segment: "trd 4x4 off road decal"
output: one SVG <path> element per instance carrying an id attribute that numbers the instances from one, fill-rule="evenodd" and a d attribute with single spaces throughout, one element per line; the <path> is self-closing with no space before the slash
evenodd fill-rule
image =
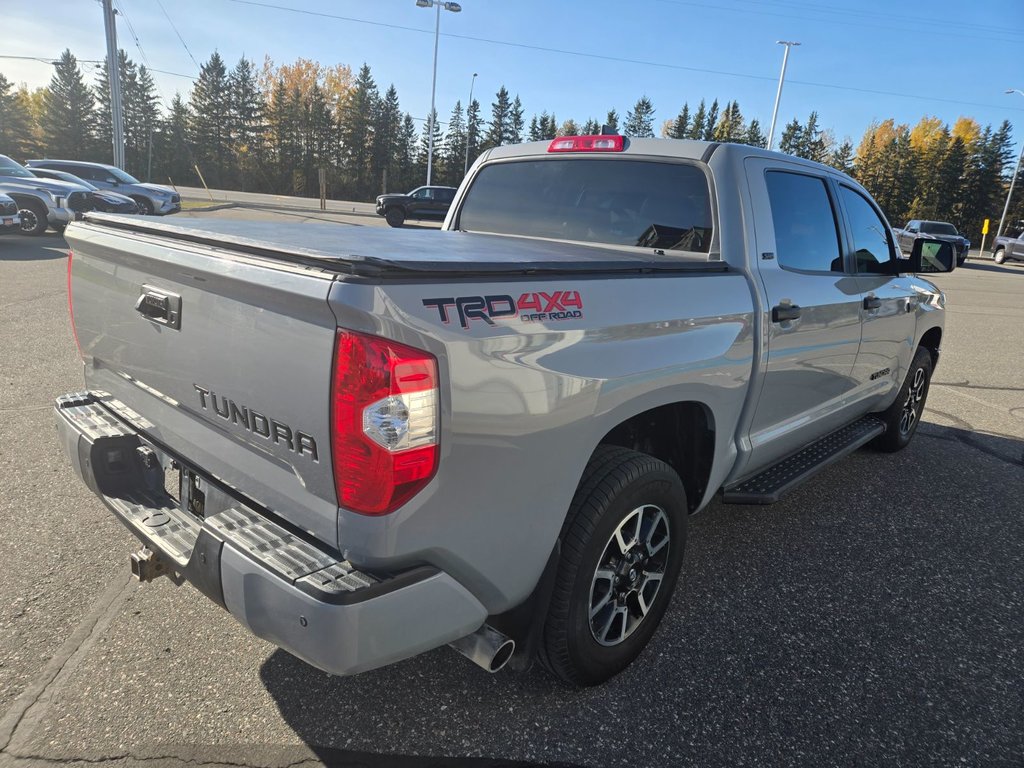
<path id="1" fill-rule="evenodd" d="M 493 326 L 496 319 L 517 317 L 526 322 L 556 321 L 582 318 L 583 302 L 577 290 L 561 290 L 550 292 L 523 292 L 516 301 L 511 295 L 472 296 L 422 299 L 423 306 L 436 308 L 443 323 L 447 324 L 452 320 L 450 310 L 454 309 L 462 328 L 468 328 L 472 320 L 477 319 Z"/>

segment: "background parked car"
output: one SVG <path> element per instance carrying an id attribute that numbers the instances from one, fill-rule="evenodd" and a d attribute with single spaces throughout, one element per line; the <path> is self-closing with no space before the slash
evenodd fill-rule
<path id="1" fill-rule="evenodd" d="M 130 197 L 138 203 L 141 213 L 163 215 L 174 213 L 181 210 L 180 195 L 171 188 L 160 185 L 141 182 L 117 167 L 99 163 L 50 159 L 28 160 L 26 164 L 29 168 L 42 168 L 67 172 L 84 179 L 100 189 L 109 189 Z"/>
<path id="2" fill-rule="evenodd" d="M 5 234 L 12 234 L 20 231 L 20 216 L 18 212 L 18 206 L 15 200 L 6 194 L 0 193 L 0 235 Z"/>
<path id="3" fill-rule="evenodd" d="M 50 225 L 60 233 L 74 219 L 75 213 L 87 210 L 89 203 L 89 190 L 76 184 L 36 177 L 31 171 L 5 155 L 0 155 L 0 190 L 14 199 L 19 208 L 21 231 L 26 234 L 41 235 Z"/>
<path id="4" fill-rule="evenodd" d="M 966 259 L 970 246 L 970 241 L 959 233 L 954 225 L 946 222 L 919 220 L 911 220 L 906 225 L 904 229 L 894 229 L 900 249 L 907 253 L 911 252 L 915 240 L 920 237 L 948 241 L 953 243 L 957 260 L 957 266 L 962 266 Z"/>
<path id="5" fill-rule="evenodd" d="M 90 210 L 112 213 L 135 214 L 139 212 L 140 206 L 136 201 L 129 197 L 113 191 L 99 189 L 90 183 L 70 173 L 38 167 L 31 169 L 35 176 L 42 178 L 54 179 L 80 185 L 90 190 Z"/>
<path id="6" fill-rule="evenodd" d="M 425 220 L 423 219 L 443 220 L 454 197 L 456 191 L 455 187 L 437 186 L 426 186 L 418 188 L 407 194 L 389 194 L 381 195 L 376 198 L 376 213 L 386 218 L 388 224 L 393 227 L 400 227 L 406 219 Z"/>
<path id="7" fill-rule="evenodd" d="M 1008 227 L 1005 234 L 996 238 L 993 244 L 993 256 L 995 263 L 1002 264 L 1007 260 L 1024 261 L 1024 221 L 1015 226 Z"/>

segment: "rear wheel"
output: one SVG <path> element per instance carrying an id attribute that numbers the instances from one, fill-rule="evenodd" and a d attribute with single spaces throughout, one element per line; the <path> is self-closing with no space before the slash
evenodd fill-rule
<path id="1" fill-rule="evenodd" d="M 618 673 L 637 657 L 650 640 L 668 606 L 681 567 L 685 545 L 687 522 L 686 495 L 678 475 L 665 463 L 646 454 L 611 446 L 600 446 L 591 458 L 575 495 L 562 536 L 562 555 L 539 652 L 540 662 L 553 674 L 574 685 L 597 685 Z"/>
<path id="2" fill-rule="evenodd" d="M 1006 258 L 1005 249 L 1001 248 L 994 253 L 993 259 L 996 264 L 1003 264 Z"/>
<path id="3" fill-rule="evenodd" d="M 385 218 L 390 227 L 401 227 L 406 219 L 403 209 L 392 207 L 385 210 Z"/>
<path id="4" fill-rule="evenodd" d="M 47 218 L 47 211 L 44 205 L 34 200 L 21 200 L 19 203 L 19 211 L 21 222 L 21 233 L 33 236 L 42 235 L 46 230 L 48 225 Z"/>
<path id="5" fill-rule="evenodd" d="M 899 451 L 908 445 L 916 432 L 925 404 L 930 385 L 930 381 L 933 368 L 933 360 L 929 350 L 919 346 L 905 380 L 896 399 L 888 409 L 879 415 L 886 425 L 886 432 L 871 442 L 871 447 L 886 452 Z"/>

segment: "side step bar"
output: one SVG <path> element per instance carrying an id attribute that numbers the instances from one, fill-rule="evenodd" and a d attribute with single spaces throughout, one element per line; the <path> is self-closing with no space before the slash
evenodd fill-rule
<path id="1" fill-rule="evenodd" d="M 759 474 L 725 488 L 722 502 L 729 504 L 771 504 L 777 502 L 786 494 L 835 461 L 853 452 L 885 431 L 885 424 L 875 416 L 866 416 L 807 446 L 798 452 L 763 470 Z"/>

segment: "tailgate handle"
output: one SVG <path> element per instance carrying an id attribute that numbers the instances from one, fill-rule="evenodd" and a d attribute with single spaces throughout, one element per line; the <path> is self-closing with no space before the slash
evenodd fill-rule
<path id="1" fill-rule="evenodd" d="M 181 314 L 181 299 L 178 295 L 144 285 L 140 296 L 135 305 L 135 310 L 151 321 L 169 327 L 176 330 L 180 330 Z"/>

